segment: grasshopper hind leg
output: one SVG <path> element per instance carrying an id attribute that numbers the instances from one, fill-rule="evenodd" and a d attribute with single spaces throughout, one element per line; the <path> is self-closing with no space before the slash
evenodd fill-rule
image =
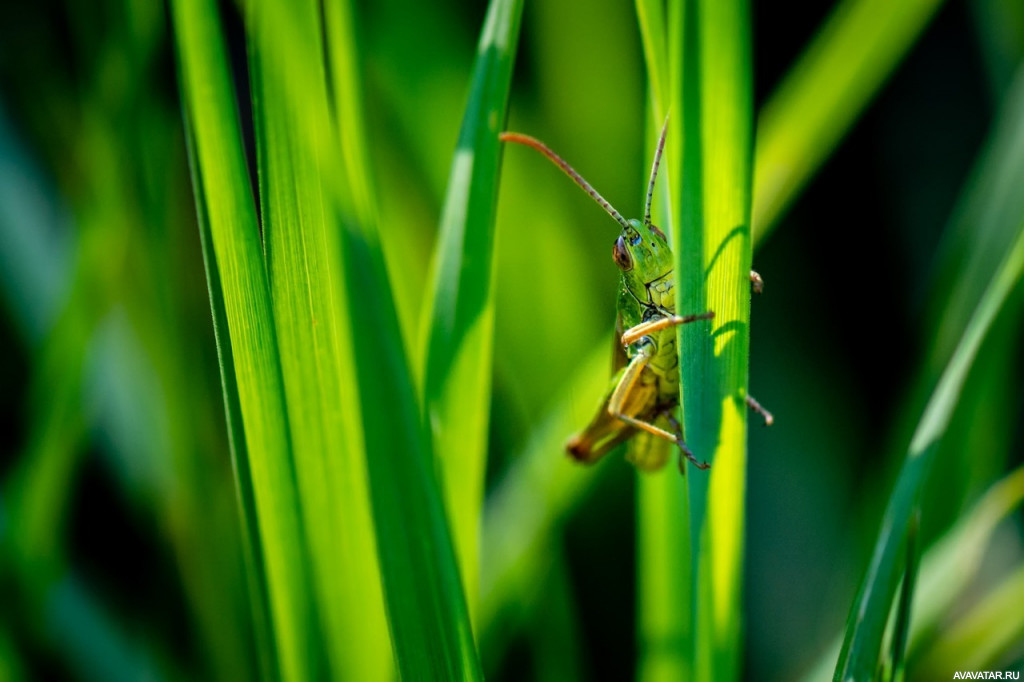
<path id="1" fill-rule="evenodd" d="M 586 464 L 593 464 L 617 445 L 627 440 L 635 433 L 635 429 L 614 418 L 608 411 L 608 406 L 612 392 L 620 381 L 626 368 L 621 368 L 612 378 L 608 392 L 591 422 L 581 431 L 573 435 L 566 444 L 566 452 L 576 461 Z"/>
<path id="2" fill-rule="evenodd" d="M 640 431 L 678 446 L 683 456 L 699 468 L 706 469 L 709 465 L 705 462 L 700 462 L 686 446 L 683 440 L 679 423 L 671 417 L 667 410 L 656 405 L 651 394 L 652 384 L 646 387 L 646 392 L 651 398 L 638 400 L 638 404 L 644 405 L 644 409 L 627 409 L 628 405 L 633 404 L 639 393 L 637 383 L 654 354 L 655 345 L 645 336 L 639 343 L 638 353 L 629 363 L 623 372 L 607 403 L 607 411 L 609 415 Z M 668 426 L 675 426 L 675 434 L 660 426 L 633 415 L 654 416 L 656 421 L 663 416 L 669 418 Z"/>
<path id="3" fill-rule="evenodd" d="M 665 417 L 671 427 L 676 439 L 676 445 L 679 447 L 681 454 L 678 464 L 681 473 L 685 473 L 685 469 L 684 458 L 694 464 L 698 469 L 705 470 L 710 467 L 710 463 L 699 461 L 686 445 L 683 439 L 682 428 L 680 422 L 673 416 L 669 413 L 665 413 Z"/>
<path id="4" fill-rule="evenodd" d="M 678 464 L 681 473 L 685 473 L 685 462 L 689 461 L 699 469 L 705 470 L 711 467 L 709 463 L 699 461 L 686 445 L 683 439 L 681 424 L 673 415 L 675 408 L 671 407 L 657 413 L 650 423 L 670 436 L 668 438 L 646 431 L 638 431 L 629 444 L 626 459 L 641 470 L 650 472 L 660 470 L 667 462 L 670 455 L 670 449 L 673 444 L 680 449 Z"/>

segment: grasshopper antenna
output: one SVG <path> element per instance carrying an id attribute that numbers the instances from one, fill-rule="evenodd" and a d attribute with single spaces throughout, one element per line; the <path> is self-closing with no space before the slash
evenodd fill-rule
<path id="1" fill-rule="evenodd" d="M 666 116 L 660 135 L 654 156 L 651 173 L 646 196 L 644 218 L 644 226 L 651 226 L 651 211 L 652 199 L 657 175 L 664 147 L 666 137 L 668 121 L 668 116 Z"/>
<path id="2" fill-rule="evenodd" d="M 564 172 L 582 189 L 590 196 L 614 219 L 626 230 L 633 229 L 620 213 L 591 186 L 586 180 L 558 155 L 543 143 L 532 137 L 523 134 L 512 132 L 499 133 L 499 139 L 503 142 L 512 142 L 531 147 L 543 154 Z"/>

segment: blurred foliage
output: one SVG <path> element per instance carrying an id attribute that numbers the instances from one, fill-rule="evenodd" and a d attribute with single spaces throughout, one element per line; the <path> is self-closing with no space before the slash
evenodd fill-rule
<path id="1" fill-rule="evenodd" d="M 192 196 L 171 28 L 164 3 L 124 0 L 12 3 L 0 28 L 0 520 L 0 679 L 253 679 L 269 668 L 251 600 L 203 259 Z M 811 148 L 818 158 L 753 258 L 767 285 L 752 303 L 749 385 L 778 420 L 772 429 L 751 428 L 748 450 L 741 676 L 762 681 L 831 676 L 846 621 L 914 429 L 976 305 L 1024 219 L 1024 11 L 1019 0 L 958 0 L 934 5 L 895 54 L 892 73 L 864 92 L 844 134 Z M 616 454 L 594 471 L 573 467 L 560 452 L 568 433 L 586 422 L 608 375 L 614 307 L 613 225 L 568 181 L 508 156 L 503 166 L 494 238 L 493 355 L 476 640 L 490 679 L 630 679 L 637 660 L 636 479 Z M 1020 603 L 1023 548 L 1018 474 L 993 488 L 1024 461 L 1020 285 L 1018 281 L 985 337 L 959 394 L 921 499 L 921 561 L 908 638 L 907 679 L 931 679 L 955 669 L 1022 669 L 1024 629 L 1010 606 Z M 382 0 L 354 5 L 348 43 L 361 71 L 366 180 L 406 358 L 417 358 L 430 265 L 485 11 L 481 2 Z M 634 5 L 600 0 L 585 8 L 566 2 L 525 3 L 507 127 L 529 132 L 556 149 L 625 214 L 639 214 L 647 169 L 647 78 Z M 752 2 L 754 110 L 763 115 L 809 44 L 823 40 L 834 6 L 805 2 L 782 11 Z M 257 177 L 246 33 L 238 6 L 220 3 L 251 178 Z M 816 118 L 797 107 L 781 122 L 798 131 Z"/>

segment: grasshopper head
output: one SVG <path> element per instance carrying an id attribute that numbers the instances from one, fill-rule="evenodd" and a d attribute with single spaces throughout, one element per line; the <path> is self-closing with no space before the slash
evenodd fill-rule
<path id="1" fill-rule="evenodd" d="M 624 284 L 643 301 L 646 296 L 646 284 L 662 277 L 671 272 L 673 265 L 672 253 L 663 232 L 652 224 L 631 218 L 614 244 L 612 256 L 615 263 L 621 271 Z"/>
<path id="2" fill-rule="evenodd" d="M 512 142 L 531 147 L 540 152 L 564 172 L 614 219 L 620 224 L 622 230 L 613 248 L 613 258 L 622 273 L 624 283 L 641 301 L 647 298 L 646 285 L 670 273 L 672 269 L 672 255 L 664 233 L 651 223 L 651 204 L 660 161 L 664 147 L 668 121 L 666 117 L 656 148 L 646 195 L 644 220 L 627 220 L 576 171 L 564 160 L 539 140 L 522 134 L 507 132 L 500 134 L 499 139 L 505 142 Z"/>

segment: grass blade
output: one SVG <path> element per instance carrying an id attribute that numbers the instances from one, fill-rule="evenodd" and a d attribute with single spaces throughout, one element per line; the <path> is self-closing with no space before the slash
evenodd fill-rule
<path id="1" fill-rule="evenodd" d="M 929 549 L 921 560 L 920 578 L 914 591 L 908 649 L 915 661 L 925 661 L 920 664 L 915 663 L 915 674 L 928 667 L 931 654 L 938 649 L 934 645 L 923 655 L 919 656 L 927 636 L 935 634 L 942 618 L 950 612 L 957 600 L 976 577 L 986 551 L 993 539 L 997 526 L 1024 502 L 1024 469 L 1019 469 L 992 486 L 967 514 L 962 515 L 954 527 L 938 542 Z M 806 675 L 800 679 L 812 682 L 824 679 L 833 671 L 841 648 L 842 636 L 837 631 L 834 644 L 826 649 Z M 965 665 L 960 659 L 958 665 Z"/>
<path id="2" fill-rule="evenodd" d="M 356 47 L 357 30 L 355 26 L 354 9 L 348 0 L 330 0 L 323 3 L 324 20 L 333 108 L 335 112 L 343 162 L 346 170 L 345 176 L 353 205 L 351 210 L 361 224 L 377 224 L 377 208 L 372 179 L 373 175 L 369 157 L 366 130 L 361 104 L 364 100 L 361 75 Z"/>
<path id="3" fill-rule="evenodd" d="M 453 162 L 441 222 L 426 336 L 424 375 L 424 403 L 442 473 L 447 507 L 471 612 L 475 610 L 478 594 L 480 511 L 482 506 L 490 399 L 493 338 L 493 240 L 500 154 L 498 135 L 504 124 L 523 4 L 522 0 L 491 0 L 480 41 L 470 93 Z"/>
<path id="4" fill-rule="evenodd" d="M 887 678 L 899 682 L 905 678 L 906 651 L 911 623 L 911 611 L 916 585 L 919 562 L 920 524 L 920 506 L 913 511 L 908 530 L 907 549 L 907 560 L 904 570 L 899 600 L 896 609 L 896 615 L 888 667 L 891 672 Z"/>
<path id="5" fill-rule="evenodd" d="M 346 398 L 354 393 L 355 372 L 347 332 L 348 310 L 343 293 L 338 222 L 332 219 L 330 189 L 322 179 L 336 176 L 332 169 L 341 166 L 338 146 L 330 118 L 319 3 L 310 0 L 296 3 L 263 2 L 252 5 L 248 16 L 260 195 L 270 283 L 299 490 L 320 619 L 332 676 L 341 679 L 379 679 L 390 675 L 391 656 L 375 549 L 358 406 Z M 359 204 L 365 214 L 370 215 L 369 197 L 364 185 Z"/>
<path id="6" fill-rule="evenodd" d="M 179 0 L 171 5 L 183 94 L 185 114 L 194 138 L 195 162 L 200 171 L 195 180 L 195 192 L 200 196 L 209 218 L 210 240 L 221 282 L 239 400 L 265 562 L 271 617 L 281 677 L 292 680 L 308 679 L 312 675 L 310 593 L 304 563 L 304 551 L 298 507 L 276 337 L 273 332 L 271 304 L 255 212 L 243 154 L 237 112 L 215 5 L 205 0 Z"/>
<path id="7" fill-rule="evenodd" d="M 205 272 L 207 280 L 219 365 L 234 483 L 241 527 L 242 545 L 253 628 L 262 680 L 276 679 L 278 669 L 269 612 L 266 575 L 259 532 L 259 523 L 245 438 L 237 379 L 235 373 L 222 286 L 215 258 L 212 250 L 209 220 L 202 193 L 195 193 L 197 219 Z M 201 171 L 195 160 L 194 137 L 188 127 L 188 118 L 184 117 L 186 142 L 188 149 L 190 172 L 201 186 Z"/>
<path id="8" fill-rule="evenodd" d="M 741 587 L 746 450 L 746 390 L 748 367 L 751 256 L 750 215 L 753 133 L 749 9 L 743 0 L 684 3 L 682 22 L 671 22 L 670 57 L 682 60 L 672 80 L 676 125 L 669 163 L 672 198 L 677 307 L 681 314 L 711 310 L 715 312 L 711 333 L 705 325 L 682 325 L 678 330 L 685 433 L 690 449 L 713 464 L 708 474 L 688 471 L 688 487 L 693 596 L 694 657 L 692 679 L 734 680 L 739 674 Z"/>
<path id="9" fill-rule="evenodd" d="M 668 110 L 668 67 L 669 63 L 664 3 L 659 0 L 636 0 L 636 11 L 641 34 L 644 56 L 647 67 L 653 108 L 654 112 L 664 112 Z"/>
<path id="10" fill-rule="evenodd" d="M 315 125 L 296 125 L 293 152 L 310 159 L 323 195 L 321 204 L 329 226 L 325 247 L 338 249 L 337 339 L 343 395 L 359 398 L 345 400 L 346 412 L 360 417 L 381 576 L 396 661 L 401 675 L 407 679 L 476 679 L 479 668 L 439 488 L 434 477 L 431 445 L 422 425 L 420 409 L 402 340 L 375 222 L 362 222 L 347 174 L 354 171 L 368 174 L 368 169 L 358 169 L 334 152 L 337 143 L 328 137 L 332 130 L 352 131 L 352 123 L 339 120 L 330 125 L 317 117 Z M 281 95 L 298 104 L 296 115 L 305 115 L 307 102 L 314 117 L 323 116 L 322 102 L 306 100 L 308 93 L 322 90 L 321 70 L 288 68 L 295 45 L 316 40 L 303 35 L 289 7 L 281 2 L 266 5 L 268 26 L 261 48 L 274 51 L 282 61 L 276 65 Z M 328 40 L 342 39 L 339 34 L 331 32 Z M 372 205 L 366 213 L 375 215 Z"/>
<path id="11" fill-rule="evenodd" d="M 886 0 L 843 0 L 760 111 L 758 126 L 753 213 L 753 230 L 756 241 L 764 236 L 831 152 L 904 56 L 941 4 L 942 0 L 913 0 L 905 3 Z"/>
<path id="12" fill-rule="evenodd" d="M 356 362 L 378 547 L 388 609 L 388 617 L 400 672 L 404 679 L 481 679 L 480 668 L 441 494 L 434 475 L 430 438 L 421 427 L 419 407 L 415 399 L 412 376 L 406 363 L 399 328 L 379 246 L 357 230 L 347 230 L 343 253 L 353 329 L 354 356 L 364 361 Z M 374 329 L 374 334 L 357 333 L 362 329 Z"/>
<path id="13" fill-rule="evenodd" d="M 637 526 L 638 566 L 639 577 L 638 594 L 638 678 L 646 682 L 686 679 L 685 674 L 692 669 L 693 615 L 691 549 L 690 543 L 688 498 L 685 489 L 686 483 L 671 466 L 668 471 L 655 475 L 639 474 Z"/>
<path id="14" fill-rule="evenodd" d="M 911 442 L 908 454 L 890 500 L 868 570 L 850 614 L 843 646 L 834 676 L 835 680 L 860 680 L 875 674 L 882 638 L 899 575 L 910 515 L 954 408 L 960 391 L 979 347 L 995 317 L 1024 268 L 1024 223 L 1020 223 L 1014 244 L 992 278 L 962 335 L 960 342 L 930 399 Z"/>

